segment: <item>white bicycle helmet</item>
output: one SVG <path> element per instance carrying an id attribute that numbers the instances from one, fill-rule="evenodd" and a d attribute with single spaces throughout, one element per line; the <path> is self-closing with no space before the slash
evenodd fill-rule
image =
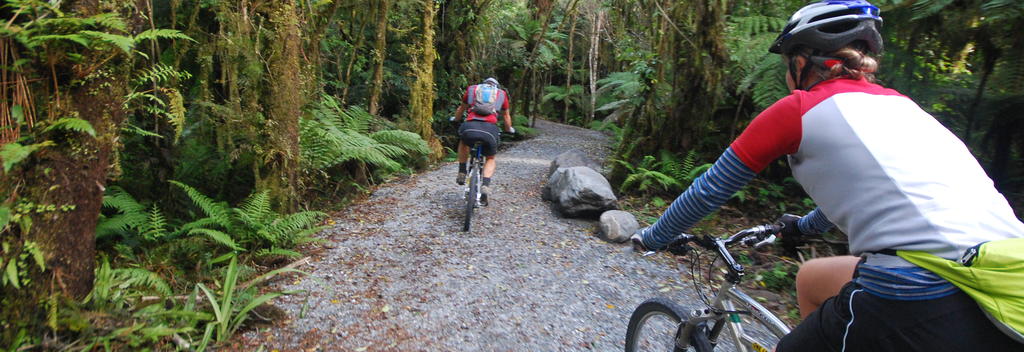
<path id="1" fill-rule="evenodd" d="M 490 84 L 496 86 L 500 86 L 498 80 L 492 77 L 485 79 L 483 83 L 486 84 Z"/>
<path id="2" fill-rule="evenodd" d="M 878 30 L 882 23 L 878 8 L 864 0 L 827 0 L 805 6 L 793 14 L 785 28 L 770 47 L 769 52 L 777 54 L 789 54 L 801 47 L 807 47 L 825 53 L 832 52 L 857 41 L 864 42 L 867 50 L 873 53 L 880 53 L 883 47 L 881 35 Z"/>

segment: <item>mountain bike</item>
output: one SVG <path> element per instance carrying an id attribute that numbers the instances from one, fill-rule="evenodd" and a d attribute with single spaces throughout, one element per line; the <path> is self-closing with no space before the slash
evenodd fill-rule
<path id="1" fill-rule="evenodd" d="M 470 157 L 468 165 L 467 186 L 465 190 L 465 216 L 463 228 L 463 232 L 468 232 L 471 226 L 472 216 L 475 208 L 482 205 L 486 205 L 487 200 L 485 195 L 481 194 L 480 188 L 482 180 L 482 171 L 484 163 L 484 159 L 482 153 L 482 144 L 478 142 L 471 147 L 470 153 Z"/>
<path id="2" fill-rule="evenodd" d="M 758 226 L 738 232 L 726 239 L 704 236 L 680 235 L 667 246 L 665 250 L 677 255 L 696 253 L 690 243 L 713 252 L 717 258 L 724 262 L 727 270 L 720 288 L 709 299 L 701 288 L 696 288 L 704 307 L 690 311 L 685 310 L 675 303 L 665 298 L 653 298 L 642 303 L 634 310 L 628 324 L 625 351 L 713 351 L 717 347 L 723 350 L 762 352 L 772 351 L 782 337 L 790 332 L 790 328 L 779 318 L 740 289 L 738 285 L 744 275 L 744 267 L 737 262 L 729 251 L 729 247 L 739 244 L 758 247 L 771 243 L 782 229 L 782 225 L 769 224 Z M 697 261 L 690 265 L 695 285 L 697 277 L 694 273 Z M 728 327 L 727 339 L 722 339 L 722 333 Z M 714 288 L 709 282 L 707 287 Z"/>

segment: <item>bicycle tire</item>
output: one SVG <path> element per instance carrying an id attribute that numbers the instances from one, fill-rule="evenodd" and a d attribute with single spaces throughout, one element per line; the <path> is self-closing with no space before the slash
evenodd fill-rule
<path id="1" fill-rule="evenodd" d="M 639 305 L 632 314 L 628 323 L 625 344 L 625 352 L 664 351 L 670 350 L 676 352 L 692 351 L 701 352 L 713 352 L 713 347 L 708 340 L 706 328 L 702 325 L 690 336 L 690 346 L 684 350 L 675 345 L 676 335 L 678 331 L 679 324 L 689 318 L 689 314 L 675 303 L 664 298 L 651 298 Z M 652 327 L 658 330 L 658 335 L 664 334 L 665 338 L 659 340 L 663 343 L 658 346 L 652 346 L 644 330 L 648 327 Z"/>
<path id="2" fill-rule="evenodd" d="M 475 162 L 474 161 L 469 180 L 469 190 L 466 195 L 466 201 L 465 216 L 463 230 L 465 232 L 469 232 L 471 227 L 472 217 L 475 206 L 476 208 L 477 196 L 479 192 L 479 171 Z"/>

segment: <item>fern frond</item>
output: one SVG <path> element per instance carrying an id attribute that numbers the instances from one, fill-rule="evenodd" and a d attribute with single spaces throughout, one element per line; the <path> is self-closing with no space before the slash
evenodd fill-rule
<path id="1" fill-rule="evenodd" d="M 149 29 L 135 36 L 134 41 L 138 43 L 145 40 L 170 39 L 180 39 L 195 42 L 192 38 L 178 30 L 170 29 Z"/>
<path id="2" fill-rule="evenodd" d="M 427 143 L 418 134 L 406 131 L 398 130 L 385 130 L 376 132 L 370 135 L 371 138 L 380 143 L 397 147 L 408 152 L 414 152 L 424 156 L 430 153 Z"/>
<path id="3" fill-rule="evenodd" d="M 197 190 L 189 186 L 177 181 L 171 180 L 169 182 L 184 190 L 191 200 L 209 217 L 219 225 L 230 231 L 233 227 L 231 222 L 230 211 L 227 205 L 222 202 L 217 202 L 201 193 Z"/>
<path id="4" fill-rule="evenodd" d="M 117 286 L 122 287 L 131 287 L 146 288 L 163 295 L 171 295 L 172 291 L 167 283 L 156 273 L 140 268 L 119 268 L 112 271 L 113 279 L 120 282 Z"/>
<path id="5" fill-rule="evenodd" d="M 170 124 L 174 127 L 174 142 L 177 143 L 183 133 L 186 122 L 186 113 L 184 105 L 184 99 L 179 90 L 171 88 L 163 88 L 162 91 L 169 97 L 169 101 L 167 105 L 168 111 L 166 115 Z"/>
<path id="6" fill-rule="evenodd" d="M 113 235 L 125 233 L 132 229 L 136 229 L 144 225 L 147 221 L 146 207 L 138 202 L 127 192 L 120 187 L 116 186 L 109 186 L 103 198 L 103 206 L 117 210 L 120 213 L 110 217 L 101 216 L 96 229 L 96 237 L 101 238 Z"/>
<path id="7" fill-rule="evenodd" d="M 90 134 L 88 135 L 95 137 L 97 132 L 89 122 L 79 118 L 60 118 L 44 130 L 45 133 L 54 130 L 63 130 L 76 132 Z"/>
<path id="8" fill-rule="evenodd" d="M 270 202 L 269 191 L 265 191 L 255 192 L 245 199 L 238 207 L 239 213 L 243 219 L 243 223 L 249 226 L 268 221 L 277 215 L 272 211 Z"/>
<path id="9" fill-rule="evenodd" d="M 139 227 L 142 237 L 150 241 L 157 241 L 167 236 L 167 221 L 158 205 L 154 204 L 149 213 L 145 223 Z"/>
<path id="10" fill-rule="evenodd" d="M 236 242 L 231 236 L 226 233 L 219 231 L 210 229 L 202 228 L 196 228 L 198 229 L 193 229 L 188 233 L 191 235 L 204 235 L 208 237 L 216 242 L 224 245 L 234 250 L 243 250 Z"/>
<path id="11" fill-rule="evenodd" d="M 140 70 L 134 80 L 135 84 L 140 85 L 150 83 L 161 83 L 169 81 L 173 79 L 178 79 L 182 80 L 191 78 L 191 74 L 186 71 L 180 71 L 172 66 L 158 63 L 146 69 Z"/>
<path id="12" fill-rule="evenodd" d="M 117 13 L 103 13 L 84 19 L 83 23 L 94 26 L 106 28 L 124 32 L 128 30 L 127 24 L 125 22 Z"/>
<path id="13" fill-rule="evenodd" d="M 112 45 L 122 50 L 127 54 L 131 54 L 135 44 L 135 41 L 131 37 L 103 32 L 87 30 L 78 32 L 97 41 Z"/>
<path id="14" fill-rule="evenodd" d="M 328 216 L 323 212 L 307 211 L 292 214 L 275 221 L 268 227 L 267 232 L 271 238 L 277 241 L 285 240 L 287 243 L 280 244 L 292 244 L 292 238 L 303 230 L 314 225 Z"/>
<path id="15" fill-rule="evenodd" d="M 301 253 L 291 250 L 284 249 L 278 248 L 273 248 L 269 249 L 260 249 L 253 254 L 258 257 L 281 256 L 291 258 L 297 258 L 302 256 Z"/>

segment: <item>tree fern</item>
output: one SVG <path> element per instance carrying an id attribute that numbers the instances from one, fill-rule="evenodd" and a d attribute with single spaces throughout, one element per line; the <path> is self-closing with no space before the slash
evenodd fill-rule
<path id="1" fill-rule="evenodd" d="M 369 137 L 380 143 L 390 145 L 401 149 L 406 152 L 416 153 L 422 155 L 426 155 L 430 153 L 428 145 L 418 134 L 406 131 L 398 130 L 384 130 L 372 133 Z"/>

